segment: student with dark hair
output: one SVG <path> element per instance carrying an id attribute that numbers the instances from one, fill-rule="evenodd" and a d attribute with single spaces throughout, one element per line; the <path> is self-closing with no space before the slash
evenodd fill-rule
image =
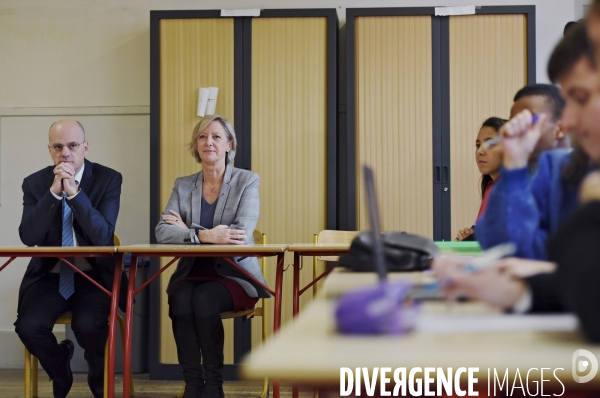
<path id="1" fill-rule="evenodd" d="M 580 19 L 577 21 L 570 21 L 565 24 L 563 31 L 563 36 L 567 36 L 565 35 L 574 27 L 579 23 L 585 23 L 585 21 L 584 19 Z"/>
<path id="2" fill-rule="evenodd" d="M 482 175 L 481 178 L 481 190 L 482 200 L 478 215 L 478 219 L 482 215 L 485 209 L 491 188 L 499 176 L 502 163 L 502 151 L 498 145 L 494 145 L 488 148 L 483 144 L 498 135 L 501 128 L 507 120 L 496 117 L 490 117 L 483 122 L 476 139 L 475 148 L 475 158 L 477 166 Z M 466 240 L 476 240 L 473 227 L 468 227 L 458 231 L 457 236 L 457 240 L 461 241 Z"/>
<path id="3" fill-rule="evenodd" d="M 563 36 L 566 36 L 567 32 L 578 23 L 575 21 L 570 21 L 566 23 L 563 30 Z"/>
<path id="4" fill-rule="evenodd" d="M 593 54 L 584 26 L 580 24 L 572 29 L 553 51 L 548 70 L 551 80 L 560 83 L 566 100 L 566 105 L 561 121 L 563 128 L 573 133 L 583 148 L 572 152 L 561 150 L 547 151 L 540 156 L 536 175 L 530 179 L 528 165 L 529 157 L 534 151 L 547 121 L 552 116 L 542 112 L 538 121 L 532 125 L 532 113 L 527 110 L 521 112 L 504 126 L 502 179 L 496 184 L 489 197 L 489 209 L 477 223 L 478 239 L 484 249 L 506 242 L 514 242 L 517 246 L 516 256 L 531 259 L 547 259 L 545 244 L 549 235 L 556 231 L 559 224 L 577 205 L 576 193 L 582 177 L 590 170 L 590 162 L 579 158 L 577 154 L 589 154 L 592 149 L 587 143 L 590 133 L 580 123 L 582 110 L 587 107 L 595 92 L 597 76 Z M 565 175 L 574 166 L 576 172 Z"/>
<path id="5" fill-rule="evenodd" d="M 536 171 L 538 159 L 542 152 L 557 148 L 570 148 L 569 138 L 561 128 L 559 122 L 565 105 L 565 101 L 562 97 L 558 88 L 551 84 L 541 84 L 537 83 L 528 85 L 522 88 L 515 94 L 510 113 L 510 119 L 525 109 L 529 110 L 533 114 L 547 113 L 549 117 L 542 127 L 541 136 L 529 160 L 529 166 L 532 173 Z"/>

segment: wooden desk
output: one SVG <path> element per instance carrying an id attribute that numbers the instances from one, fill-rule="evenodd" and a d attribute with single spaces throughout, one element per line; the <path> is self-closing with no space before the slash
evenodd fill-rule
<path id="1" fill-rule="evenodd" d="M 299 311 L 299 304 L 300 296 L 308 289 L 334 269 L 336 267 L 332 267 L 317 277 L 313 276 L 313 281 L 301 289 L 299 286 L 300 282 L 301 256 L 339 256 L 348 252 L 350 245 L 348 244 L 320 245 L 306 243 L 290 244 L 287 249 L 287 250 L 294 253 L 293 274 L 293 316 L 296 317 Z"/>
<path id="2" fill-rule="evenodd" d="M 378 280 L 378 274 L 368 272 L 364 273 L 356 273 L 342 267 L 339 267 L 332 271 L 330 277 L 325 280 L 321 294 L 318 298 L 334 299 L 347 291 L 376 285 Z M 431 271 L 416 271 L 414 272 L 397 272 L 388 274 L 388 279 L 390 282 L 399 281 L 404 281 L 412 283 L 416 285 L 421 285 L 434 282 L 436 280 Z"/>
<path id="3" fill-rule="evenodd" d="M 115 348 L 116 327 L 117 321 L 119 292 L 121 280 L 121 275 L 123 264 L 123 253 L 117 253 L 116 247 L 112 246 L 88 246 L 66 247 L 26 247 L 0 247 L 0 257 L 9 257 L 9 260 L 4 263 L 0 268 L 0 272 L 19 256 L 24 258 L 35 257 L 55 257 L 66 263 L 72 268 L 105 293 L 111 298 L 111 306 L 109 320 L 108 349 L 107 383 L 107 397 L 114 398 Z M 109 291 L 81 271 L 68 261 L 67 258 L 80 257 L 109 257 L 116 256 L 116 263 L 112 291 Z"/>
<path id="4" fill-rule="evenodd" d="M 339 386 L 341 366 L 353 369 L 357 367 L 405 367 L 409 369 L 415 367 L 479 367 L 480 385 L 484 385 L 482 374 L 487 378 L 487 368 L 496 369 L 503 374 L 506 368 L 513 377 L 518 367 L 521 371 L 533 368 L 564 368 L 556 373 L 562 381 L 572 382 L 572 356 L 575 350 L 584 348 L 600 358 L 600 347 L 591 345 L 583 340 L 577 329 L 577 319 L 572 315 L 507 315 L 495 312 L 478 303 L 456 304 L 450 307 L 444 302 L 429 302 L 424 304 L 415 332 L 402 336 L 353 336 L 337 334 L 334 320 L 335 300 L 327 298 L 337 294 L 327 290 L 333 285 L 337 290 L 346 275 L 336 272 L 326 280 L 325 288 L 314 301 L 276 336 L 250 354 L 242 365 L 242 377 L 258 380 L 267 377 L 315 386 Z M 593 380 L 598 383 L 600 375 Z"/>
<path id="5" fill-rule="evenodd" d="M 334 244 L 324 245 L 305 243 L 290 244 L 286 250 L 294 253 L 293 293 L 293 312 L 294 318 L 298 313 L 300 296 L 308 289 L 334 269 L 336 267 L 332 267 L 317 277 L 314 277 L 312 282 L 300 289 L 300 273 L 302 256 L 339 256 L 348 252 L 351 244 Z M 478 242 L 436 242 L 443 255 L 477 255 L 482 252 Z"/>
<path id="6" fill-rule="evenodd" d="M 284 254 L 288 244 L 242 245 L 184 245 L 162 244 L 141 244 L 143 245 L 121 246 L 117 248 L 121 254 L 131 253 L 131 264 L 128 284 L 124 355 L 123 382 L 123 398 L 129 398 L 129 380 L 131 369 L 131 347 L 133 316 L 134 297 L 165 270 L 182 257 L 221 257 L 226 259 L 232 264 L 274 296 L 274 332 L 279 331 L 281 320 L 281 307 Z M 256 280 L 232 261 L 226 258 L 235 256 L 260 257 L 277 256 L 276 285 L 274 291 Z M 139 257 L 171 257 L 175 257 L 137 289 L 135 289 L 136 264 Z M 274 396 L 278 397 L 279 393 L 278 385 L 274 384 Z"/>

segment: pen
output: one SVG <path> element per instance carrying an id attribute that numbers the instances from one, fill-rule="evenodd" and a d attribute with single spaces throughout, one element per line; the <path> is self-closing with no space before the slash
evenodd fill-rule
<path id="1" fill-rule="evenodd" d="M 495 137 L 491 139 L 486 141 L 482 144 L 483 148 L 487 150 L 488 149 L 496 145 L 502 140 L 503 136 L 504 135 L 500 134 Z M 539 114 L 536 114 L 532 116 L 532 125 L 536 123 L 539 118 Z"/>
<path id="2" fill-rule="evenodd" d="M 480 256 L 472 258 L 471 260 L 462 266 L 462 271 L 466 274 L 470 274 L 481 270 L 492 265 L 497 261 L 503 258 L 514 254 L 516 250 L 516 245 L 510 242 L 495 246 L 487 250 Z M 426 296 L 436 295 L 436 291 L 439 291 L 440 287 L 444 287 L 452 284 L 452 278 L 445 278 L 438 281 L 429 283 L 421 287 L 421 294 L 425 293 Z"/>
<path id="3" fill-rule="evenodd" d="M 516 245 L 511 242 L 495 246 L 487 250 L 479 257 L 475 257 L 467 263 L 462 267 L 463 272 L 468 273 L 472 273 L 478 271 L 491 265 L 497 261 L 503 258 L 511 255 L 515 253 L 516 249 Z"/>

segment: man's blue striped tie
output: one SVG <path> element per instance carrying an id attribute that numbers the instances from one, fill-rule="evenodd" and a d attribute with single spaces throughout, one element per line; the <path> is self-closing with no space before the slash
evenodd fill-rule
<path id="1" fill-rule="evenodd" d="M 63 262 L 61 262 L 60 267 L 59 292 L 66 300 L 74 293 L 74 271 L 70 266 Z M 63 198 L 63 208 L 62 246 L 74 246 L 73 237 L 73 230 L 72 211 L 66 202 L 66 198 Z M 74 259 L 70 258 L 68 259 L 72 264 Z"/>

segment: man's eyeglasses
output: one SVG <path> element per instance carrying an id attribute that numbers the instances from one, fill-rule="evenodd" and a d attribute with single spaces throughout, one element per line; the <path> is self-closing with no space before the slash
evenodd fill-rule
<path id="1" fill-rule="evenodd" d="M 72 152 L 76 152 L 82 144 L 83 143 L 77 143 L 73 142 L 65 145 L 61 144 L 52 144 L 51 147 L 56 153 L 60 153 L 62 152 L 64 147 L 66 147 Z"/>

